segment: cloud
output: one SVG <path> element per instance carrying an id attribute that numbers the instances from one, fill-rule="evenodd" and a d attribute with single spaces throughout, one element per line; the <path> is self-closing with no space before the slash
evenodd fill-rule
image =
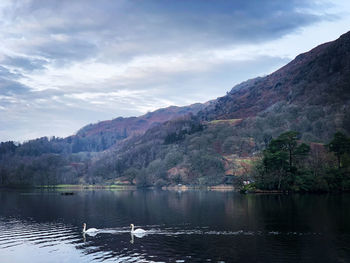
<path id="1" fill-rule="evenodd" d="M 0 63 L 3 65 L 15 68 L 18 68 L 25 71 L 31 71 L 41 69 L 45 69 L 45 67 L 44 67 L 48 62 L 45 60 L 41 59 L 24 57 L 16 56 L 6 56 L 6 54 L 4 58 Z"/>
<path id="2" fill-rule="evenodd" d="M 156 54 L 183 49 L 189 50 L 205 48 L 209 46 L 228 45 L 256 42 L 261 42 L 285 35 L 296 29 L 329 17 L 325 13 L 318 14 L 312 13 L 307 10 L 319 8 L 315 1 L 282 1 L 269 0 L 263 1 L 253 0 L 225 1 L 227 0 L 209 1 L 196 0 L 188 1 L 153 0 L 147 1 L 110 1 L 106 0 L 98 1 L 37 1 L 25 1 L 3 8 L 3 13 L 6 13 L 7 25 L 3 33 L 11 35 L 10 43 L 14 46 L 17 52 L 24 50 L 33 54 L 56 60 L 82 60 L 97 56 L 101 59 L 125 59 L 142 54 Z"/>
<path id="3" fill-rule="evenodd" d="M 17 74 L 12 72 L 7 68 L 3 66 L 0 65 L 0 76 L 1 78 L 10 79 L 15 79 L 19 77 L 20 75 L 21 74 Z"/>
<path id="4" fill-rule="evenodd" d="M 339 20 L 338 12 L 329 12 L 333 5 L 328 1 L 309 1 L 295 0 L 287 1 L 265 0 L 210 1 L 206 0 L 147 0 L 94 1 L 90 0 L 25 0 L 21 1 L 3 0 L 0 4 L 0 36 L 2 40 L 0 46 L 0 121 L 0 135 L 0 141 L 6 139 L 28 139 L 32 137 L 47 135 L 69 135 L 87 123 L 122 116 L 138 115 L 157 108 L 172 105 L 184 105 L 196 102 L 202 102 L 223 95 L 235 84 L 246 79 L 271 72 L 288 61 L 294 53 L 289 36 L 319 23 Z"/>
<path id="5" fill-rule="evenodd" d="M 12 72 L 8 69 L 6 67 L 0 66 L 0 96 L 16 95 L 25 93 L 30 89 L 16 80 L 21 77 L 21 74 Z"/>
<path id="6" fill-rule="evenodd" d="M 0 94 L 5 95 L 15 95 L 22 94 L 28 91 L 28 88 L 23 85 L 22 84 L 15 81 L 0 78 Z"/>

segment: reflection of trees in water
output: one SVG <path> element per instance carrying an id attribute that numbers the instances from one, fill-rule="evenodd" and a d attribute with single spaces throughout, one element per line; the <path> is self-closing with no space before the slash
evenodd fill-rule
<path id="1" fill-rule="evenodd" d="M 350 212 L 348 208 L 350 204 L 350 195 L 242 195 L 231 192 L 187 191 L 181 193 L 168 191 L 97 191 L 78 192 L 72 196 L 62 196 L 55 192 L 32 192 L 25 194 L 14 192 L 0 192 L 1 209 L 0 217 L 9 218 L 15 216 L 21 220 L 30 218 L 31 222 L 48 224 L 59 221 L 63 224 L 72 226 L 75 238 L 71 240 L 62 241 L 73 245 L 84 254 L 101 259 L 127 257 L 132 258 L 134 254 L 149 260 L 166 261 L 170 258 L 180 259 L 192 255 L 193 262 L 208 259 L 231 262 L 235 259 L 255 260 L 259 257 L 266 262 L 270 259 L 283 261 L 288 254 L 293 259 L 310 256 L 323 260 L 331 259 L 329 255 L 337 255 L 336 242 L 350 241 L 340 233 L 350 233 Z M 152 228 L 164 230 L 168 227 L 185 232 L 196 229 L 222 232 L 243 230 L 242 234 L 232 235 L 216 234 L 210 235 L 197 233 L 172 235 L 162 234 L 152 234 L 139 238 L 130 235 L 129 224 L 132 222 L 148 230 Z M 81 233 L 82 221 L 100 229 L 121 229 L 120 233 L 100 233 L 93 237 Z M 251 230 L 252 235 L 244 235 Z"/>

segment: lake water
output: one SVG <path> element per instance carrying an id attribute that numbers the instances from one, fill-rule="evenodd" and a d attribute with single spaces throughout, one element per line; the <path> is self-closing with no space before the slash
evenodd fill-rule
<path id="1" fill-rule="evenodd" d="M 73 196 L 66 196 L 54 191 L 10 191 L 0 190 L 0 262 L 189 262 L 350 262 L 350 195 L 242 195 L 232 192 L 194 191 L 181 192 L 169 191 L 110 191 L 106 190 L 86 191 L 77 191 Z M 142 237 L 132 236 L 130 232 L 130 222 L 147 230 L 148 234 Z M 96 236 L 82 235 L 82 225 L 85 221 L 88 227 L 97 227 L 100 231 Z"/>

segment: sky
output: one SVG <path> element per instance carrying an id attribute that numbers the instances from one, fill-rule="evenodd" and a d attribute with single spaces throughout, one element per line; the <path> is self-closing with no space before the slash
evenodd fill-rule
<path id="1" fill-rule="evenodd" d="M 322 43 L 337 39 L 340 35 L 350 30 L 350 1 L 346 0 L 233 0 L 89 0 L 0 0 L 0 141 L 24 141 L 44 136 L 56 136 L 63 137 L 73 134 L 85 125 L 118 117 L 138 116 L 153 110 L 172 105 L 183 106 L 198 102 L 202 103 L 224 95 L 237 84 L 248 79 L 269 74 L 290 61 L 300 53 L 305 52 Z"/>

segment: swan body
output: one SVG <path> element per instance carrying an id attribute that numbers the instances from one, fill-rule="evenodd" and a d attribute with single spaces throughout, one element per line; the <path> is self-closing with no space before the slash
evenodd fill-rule
<path id="1" fill-rule="evenodd" d="M 83 233 L 89 233 L 87 234 L 91 233 L 95 233 L 99 231 L 98 229 L 94 228 L 90 228 L 86 230 L 86 223 L 84 223 L 83 226 Z"/>
<path id="2" fill-rule="evenodd" d="M 134 234 L 146 234 L 147 231 L 143 229 L 139 228 L 135 230 L 134 227 L 134 225 L 133 224 L 129 225 L 131 226 L 131 233 Z"/>

